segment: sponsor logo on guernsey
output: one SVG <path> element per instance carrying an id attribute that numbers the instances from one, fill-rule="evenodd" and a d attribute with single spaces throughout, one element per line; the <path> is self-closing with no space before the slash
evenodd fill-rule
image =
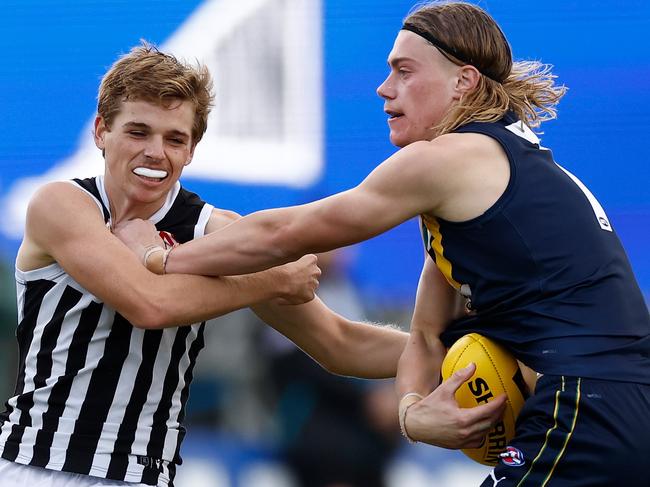
<path id="1" fill-rule="evenodd" d="M 163 469 L 162 467 L 164 461 L 161 459 L 148 456 L 137 456 L 137 463 L 145 467 L 145 469 L 152 469 L 161 473 Z"/>
<path id="2" fill-rule="evenodd" d="M 511 446 L 507 446 L 506 451 L 500 454 L 500 460 L 503 464 L 507 466 L 516 467 L 523 466 L 525 463 L 524 455 L 520 450 L 516 448 Z"/>

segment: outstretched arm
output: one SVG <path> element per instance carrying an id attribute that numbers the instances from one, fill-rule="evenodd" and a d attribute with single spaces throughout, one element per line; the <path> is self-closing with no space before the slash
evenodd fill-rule
<path id="1" fill-rule="evenodd" d="M 395 377 L 397 369 L 397 362 L 406 342 L 408 335 L 391 327 L 351 321 L 335 313 L 317 297 L 310 302 L 295 306 L 280 305 L 275 301 L 260 303 L 252 307 L 254 312 L 264 321 L 291 340 L 300 348 L 327 370 L 335 374 L 367 378 Z M 127 222 L 115 233 L 132 248 L 155 238 L 152 223 L 141 221 Z M 206 230 L 208 232 L 214 232 L 240 218 L 235 212 L 214 209 Z"/>
<path id="2" fill-rule="evenodd" d="M 397 363 L 409 335 L 392 327 L 351 321 L 335 313 L 317 297 L 313 301 L 297 306 L 284 306 L 271 303 L 265 303 L 254 306 L 253 310 L 261 319 L 288 338 L 324 368 L 334 374 L 364 378 L 383 378 L 394 377 L 397 372 Z"/>
<path id="3" fill-rule="evenodd" d="M 316 257 L 306 257 L 306 261 L 252 275 L 222 278 L 182 275 L 158 276 L 147 271 L 132 253 L 108 230 L 96 205 L 88 195 L 69 183 L 51 183 L 39 190 L 30 203 L 27 217 L 25 238 L 19 252 L 17 264 L 21 270 L 31 270 L 56 262 L 83 287 L 120 313 L 136 326 L 147 328 L 159 328 L 199 322 L 259 302 L 278 297 L 290 298 L 295 291 L 304 297 L 303 301 L 311 299 L 320 273 L 315 265 Z"/>
<path id="4" fill-rule="evenodd" d="M 255 212 L 210 235 L 179 246 L 168 255 L 167 266 L 168 272 L 213 275 L 234 275 L 257 271 L 294 260 L 303 254 L 324 252 L 372 238 L 420 214 L 436 216 L 452 221 L 466 221 L 483 213 L 501 196 L 509 179 L 509 166 L 507 158 L 498 142 L 482 134 L 452 134 L 443 135 L 431 141 L 419 141 L 404 147 L 378 166 L 361 184 L 347 191 L 305 205 Z M 133 250 L 141 256 L 143 249 L 136 246 Z"/>
<path id="5" fill-rule="evenodd" d="M 394 377 L 397 372 L 397 363 L 409 335 L 390 326 L 350 321 L 329 308 L 316 296 L 313 301 L 295 306 L 280 305 L 277 301 L 267 301 L 256 305 L 251 308 L 262 320 L 289 339 L 328 371 L 335 374 L 363 378 L 379 378 Z M 207 232 L 214 232 L 240 218 L 236 213 L 223 210 L 215 210 L 207 228 Z"/>
<path id="6" fill-rule="evenodd" d="M 293 260 L 306 253 L 318 253 L 359 242 L 375 236 L 421 213 L 433 210 L 442 194 L 437 188 L 449 173 L 432 167 L 442 159 L 430 154 L 431 142 L 417 142 L 399 151 L 379 166 L 358 187 L 305 205 L 255 212 L 207 236 L 182 245 L 173 250 L 167 260 L 167 272 L 212 275 L 230 275 L 257 271 Z"/>

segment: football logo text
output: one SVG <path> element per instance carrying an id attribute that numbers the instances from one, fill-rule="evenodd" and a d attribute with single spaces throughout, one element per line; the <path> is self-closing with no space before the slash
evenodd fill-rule
<path id="1" fill-rule="evenodd" d="M 487 438 L 488 444 L 488 449 L 485 458 L 486 461 L 495 463 L 499 460 L 499 456 L 505 449 L 507 445 L 505 425 L 503 421 L 499 421 L 490 431 Z M 468 388 L 476 400 L 477 406 L 487 402 L 494 397 L 486 380 L 479 377 L 472 381 L 468 382 Z"/>

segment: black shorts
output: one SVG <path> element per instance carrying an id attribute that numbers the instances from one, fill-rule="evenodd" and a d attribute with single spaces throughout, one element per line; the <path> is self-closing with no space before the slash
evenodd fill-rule
<path id="1" fill-rule="evenodd" d="M 535 392 L 526 402 L 517 420 L 516 434 L 494 470 L 481 487 L 602 487 L 650 487 L 650 385 L 599 380 L 584 378 L 544 375 L 538 381 Z"/>

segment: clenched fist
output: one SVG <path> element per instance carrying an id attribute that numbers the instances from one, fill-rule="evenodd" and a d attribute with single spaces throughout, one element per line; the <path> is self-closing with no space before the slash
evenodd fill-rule
<path id="1" fill-rule="evenodd" d="M 321 271 L 317 264 L 317 257 L 312 254 L 308 254 L 296 261 L 285 264 L 271 269 L 272 274 L 277 286 L 279 292 L 278 301 L 283 304 L 300 304 L 308 302 L 314 299 L 316 290 L 319 284 L 319 279 Z"/>
<path id="2" fill-rule="evenodd" d="M 158 231 L 153 223 L 149 220 L 135 219 L 119 223 L 113 230 L 114 235 L 124 243 L 130 250 L 136 254 L 142 263 L 144 255 L 147 248 L 155 246 L 165 247 L 164 243 L 160 236 Z"/>

